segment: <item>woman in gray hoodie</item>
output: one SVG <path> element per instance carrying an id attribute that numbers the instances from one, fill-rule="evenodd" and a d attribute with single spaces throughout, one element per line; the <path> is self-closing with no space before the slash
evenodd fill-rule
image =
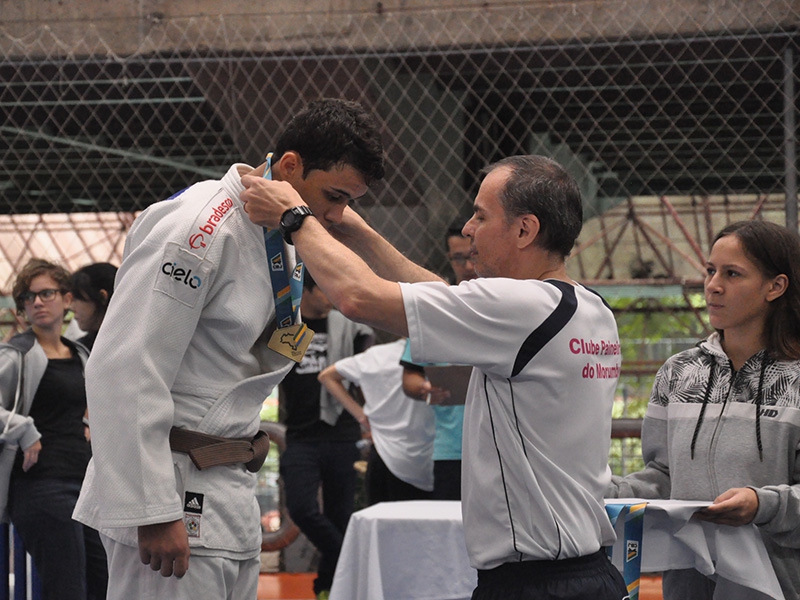
<path id="1" fill-rule="evenodd" d="M 724 525 L 737 526 L 754 523 L 758 526 L 786 599 L 800 599 L 800 368 L 800 236 L 786 228 L 760 220 L 730 224 L 715 237 L 706 265 L 705 294 L 710 323 L 716 331 L 697 346 L 668 358 L 656 377 L 642 431 L 642 449 L 646 468 L 623 478 L 614 477 L 608 496 L 712 501 L 697 517 Z M 664 600 L 706 600 L 714 597 L 715 582 L 693 569 L 665 572 L 663 579 Z"/>
<path id="2" fill-rule="evenodd" d="M 0 426 L 5 429 L 7 445 L 17 449 L 8 492 L 8 516 L 32 557 L 42 584 L 43 600 L 102 600 L 106 597 L 107 576 L 106 557 L 98 533 L 71 519 L 90 456 L 90 447 L 85 432 L 83 418 L 86 408 L 83 368 L 89 353 L 85 347 L 62 337 L 64 316 L 71 304 L 70 275 L 63 267 L 40 259 L 31 259 L 17 276 L 13 286 L 13 295 L 19 314 L 24 316 L 30 325 L 28 330 L 15 336 L 6 344 L 0 344 Z"/>

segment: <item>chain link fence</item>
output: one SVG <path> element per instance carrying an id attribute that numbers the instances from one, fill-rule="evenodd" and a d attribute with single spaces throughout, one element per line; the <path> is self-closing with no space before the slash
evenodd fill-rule
<path id="1" fill-rule="evenodd" d="M 16 270 L 33 255 L 59 259 L 72 269 L 100 259 L 118 263 L 125 233 L 137 211 L 198 180 L 219 176 L 234 162 L 260 163 L 285 122 L 310 100 L 324 96 L 348 97 L 372 108 L 382 124 L 389 172 L 356 207 L 409 258 L 446 274 L 443 235 L 450 222 L 468 217 L 480 167 L 506 155 L 535 152 L 552 156 L 576 175 L 583 192 L 587 225 L 572 267 L 576 277 L 615 281 L 699 277 L 694 259 L 710 230 L 738 217 L 796 222 L 797 55 L 800 2 L 788 0 L 654 2 L 623 0 L 530 3 L 431 10 L 384 7 L 380 2 L 361 12 L 309 12 L 169 18 L 155 13 L 136 19 L 38 25 L 0 24 L 0 294 L 8 294 Z M 662 206 L 632 239 L 607 226 L 612 215 L 641 224 L 642 206 Z M 6 298 L 4 326 L 17 327 Z M 698 240 L 685 233 L 683 222 L 695 223 Z M 671 245 L 684 236 L 687 248 Z"/>

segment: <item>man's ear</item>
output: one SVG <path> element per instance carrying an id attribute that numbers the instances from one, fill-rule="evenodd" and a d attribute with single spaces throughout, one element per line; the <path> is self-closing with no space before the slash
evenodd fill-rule
<path id="1" fill-rule="evenodd" d="M 527 214 L 517 217 L 516 222 L 513 226 L 517 229 L 517 246 L 521 249 L 533 244 L 538 236 L 540 229 L 540 222 L 537 216 L 533 214 Z"/>
<path id="2" fill-rule="evenodd" d="M 296 151 L 286 151 L 281 157 L 278 162 L 278 170 L 282 179 L 286 180 L 291 182 L 292 178 L 303 178 L 303 166 L 301 157 Z"/>

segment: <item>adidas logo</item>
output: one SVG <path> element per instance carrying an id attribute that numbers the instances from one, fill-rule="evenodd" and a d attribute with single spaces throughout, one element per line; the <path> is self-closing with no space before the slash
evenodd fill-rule
<path id="1" fill-rule="evenodd" d="M 185 492 L 185 500 L 184 509 L 186 512 L 200 514 L 202 513 L 204 496 L 203 494 L 192 492 Z"/>

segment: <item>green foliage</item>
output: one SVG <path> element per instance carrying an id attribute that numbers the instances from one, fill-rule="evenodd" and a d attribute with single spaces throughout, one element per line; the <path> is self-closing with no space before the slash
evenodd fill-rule
<path id="1" fill-rule="evenodd" d="M 613 409 L 613 418 L 643 418 L 647 409 L 649 397 L 656 371 L 668 357 L 693 345 L 708 334 L 709 329 L 705 308 L 705 301 L 701 292 L 685 296 L 654 298 L 611 298 L 607 300 L 614 311 L 618 326 L 622 351 L 622 372 L 617 390 L 617 397 Z M 640 470 L 644 467 L 641 455 L 641 440 L 637 438 L 613 439 L 609 455 L 609 463 L 614 474 L 623 475 Z"/>
<path id="2" fill-rule="evenodd" d="M 708 330 L 708 323 L 705 311 L 705 301 L 702 293 L 692 293 L 685 297 L 643 298 L 610 298 L 608 302 L 615 314 L 623 347 L 623 359 L 636 359 L 635 347 L 625 343 L 626 340 L 646 340 L 650 343 L 671 338 L 693 338 L 700 339 L 706 337 Z"/>
<path id="3" fill-rule="evenodd" d="M 260 412 L 260 421 L 268 421 L 279 422 L 279 413 L 278 390 L 277 385 L 265 401 Z"/>

